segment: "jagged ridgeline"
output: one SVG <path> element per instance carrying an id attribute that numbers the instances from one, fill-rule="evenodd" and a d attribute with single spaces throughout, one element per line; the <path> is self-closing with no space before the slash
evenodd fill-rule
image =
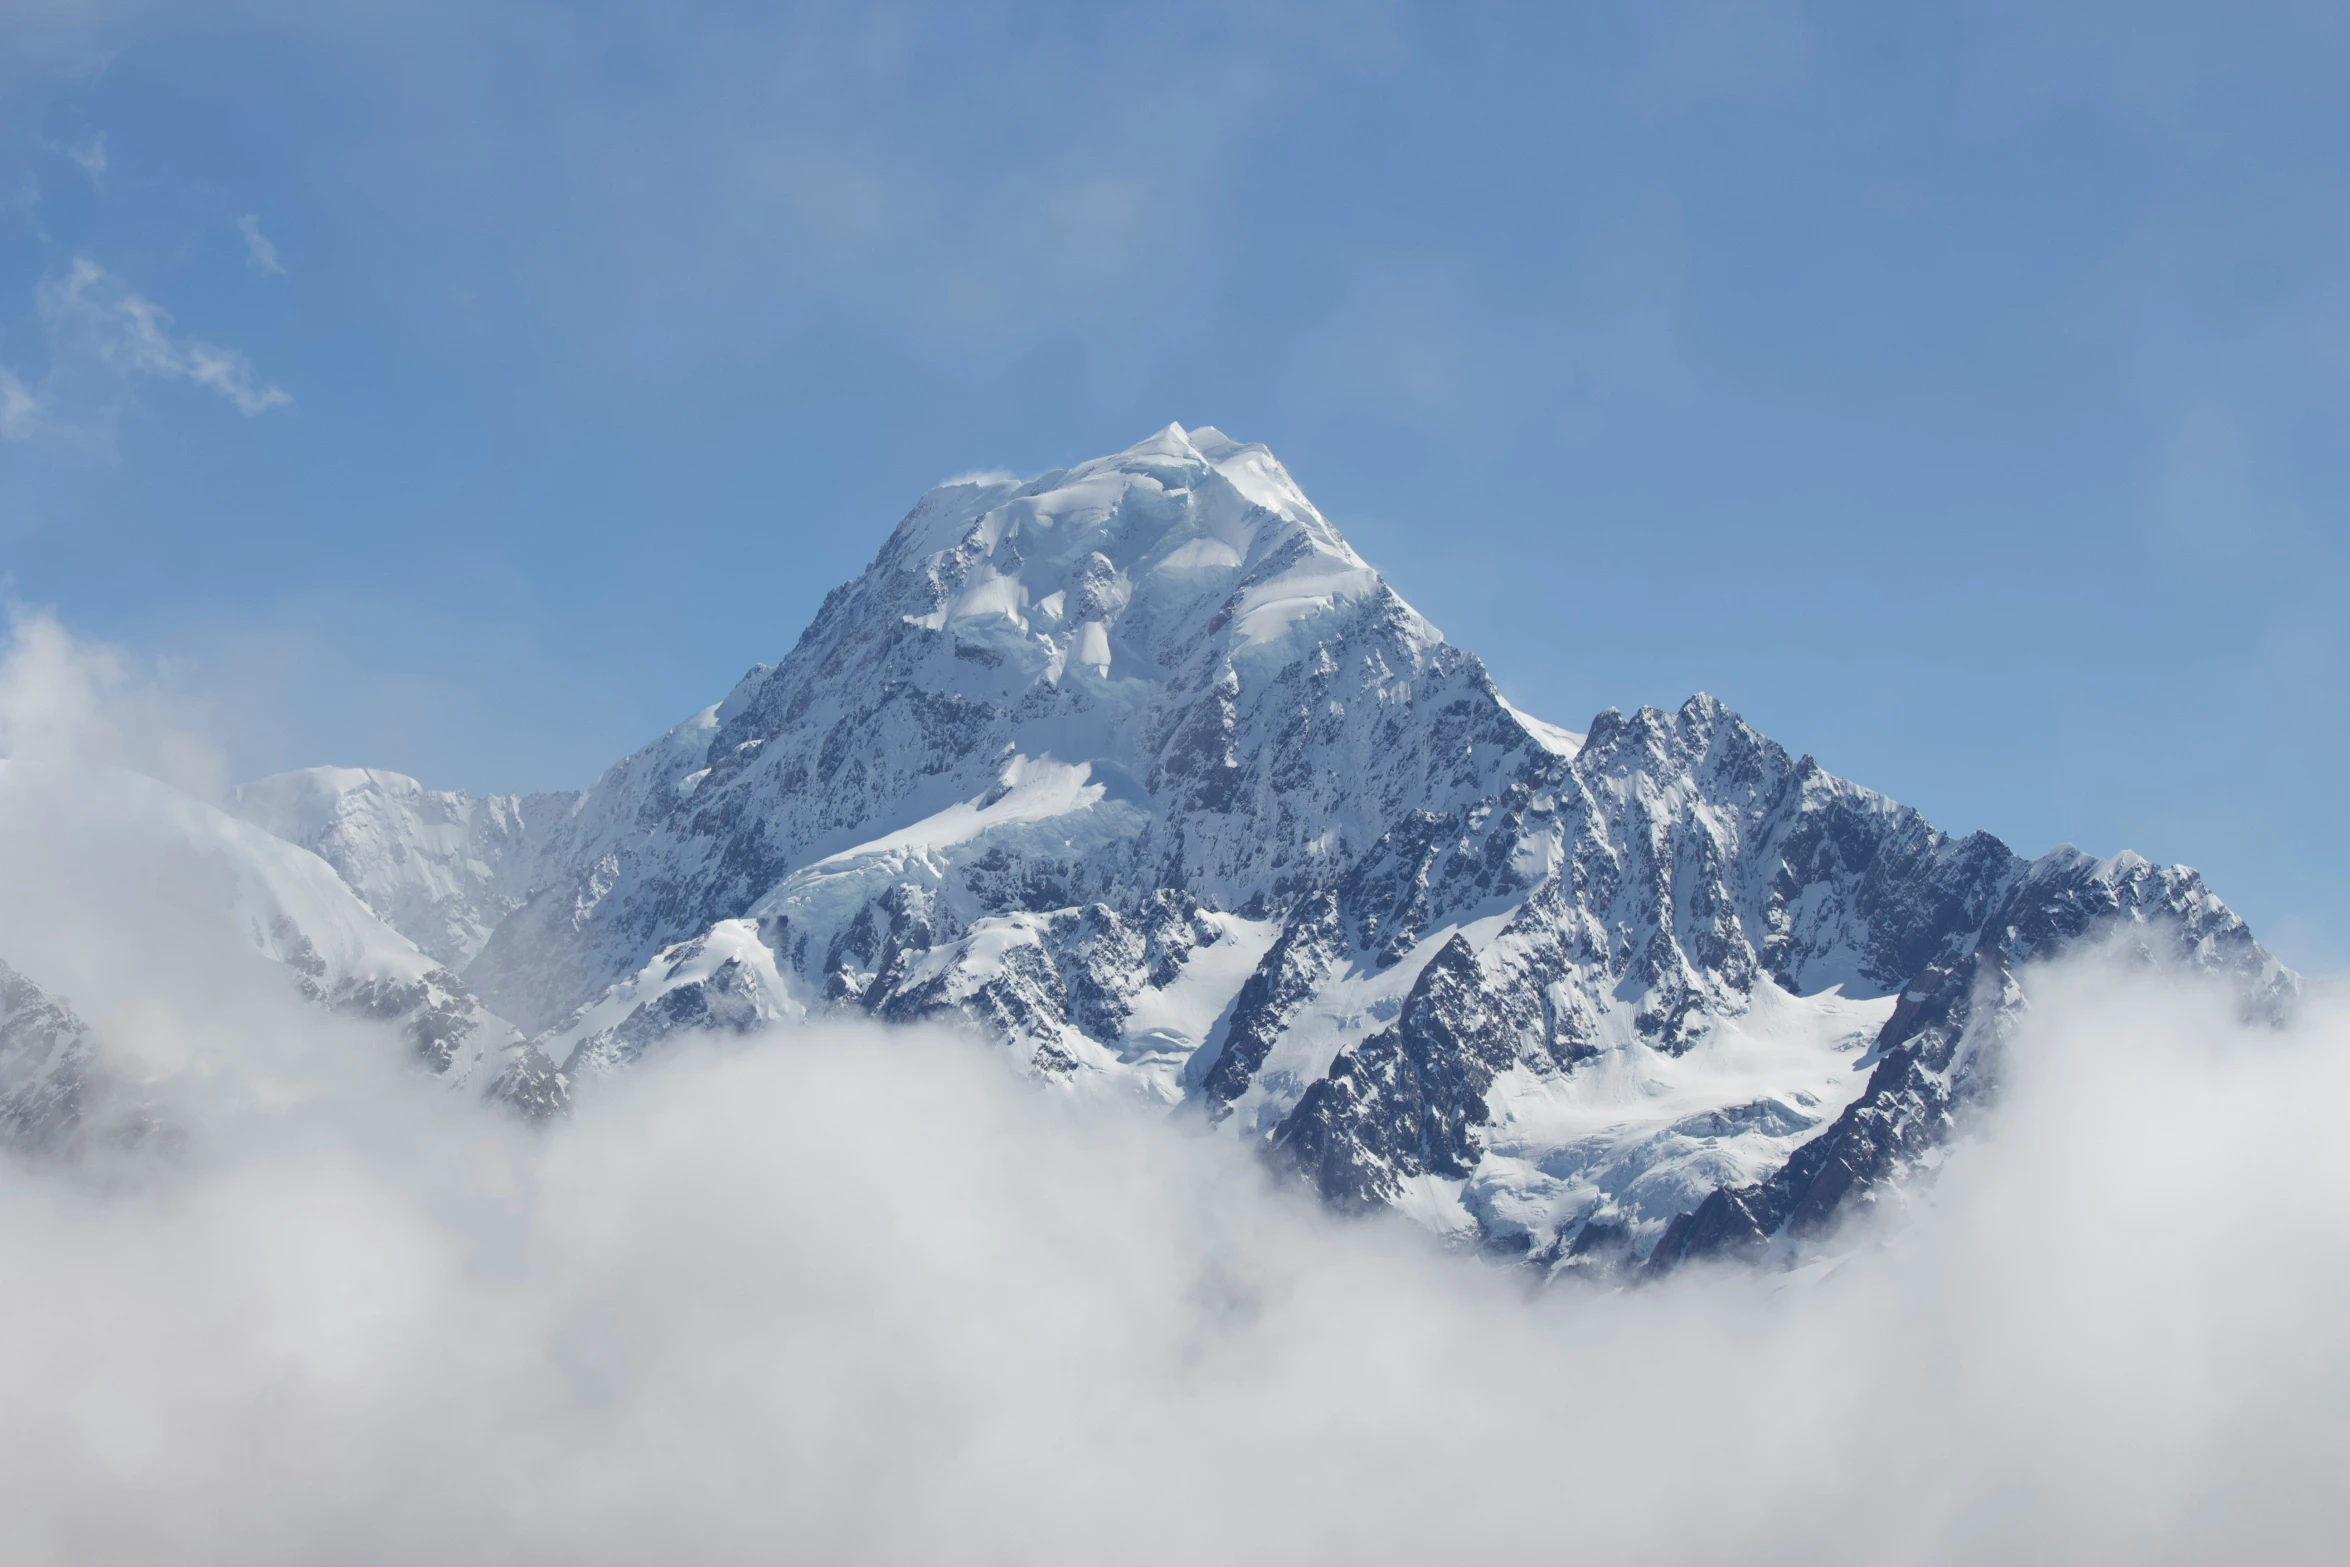
<path id="1" fill-rule="evenodd" d="M 572 1092 L 691 1029 L 747 1030 L 821 1010 L 969 1022 L 1048 1083 L 1153 1096 L 1263 1150 L 1341 1209 L 1401 1208 L 1435 1228 L 1552 1269 L 1627 1269 L 1794 1247 L 1938 1142 L 1987 1082 L 2020 961 L 2123 924 L 2151 950 L 2232 972 L 2267 1003 L 2294 983 L 2188 870 L 2061 851 L 2028 863 L 1988 836 L 1948 839 L 1909 810 L 1788 753 L 1703 695 L 1674 712 L 1603 713 L 1582 736 L 1525 716 L 1354 552 L 1264 448 L 1174 425 L 1124 452 L 1033 480 L 967 479 L 923 496 L 860 578 L 834 591 L 790 651 L 579 794 L 468 800 L 390 774 L 323 769 L 266 780 L 240 793 L 245 815 L 324 857 L 370 907 L 525 1032 Z"/>

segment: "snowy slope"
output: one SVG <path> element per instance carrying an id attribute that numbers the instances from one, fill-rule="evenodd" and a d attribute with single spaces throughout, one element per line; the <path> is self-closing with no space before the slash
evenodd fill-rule
<path id="1" fill-rule="evenodd" d="M 1672 712 L 1602 713 L 1582 735 L 1525 715 L 1369 568 L 1263 448 L 1172 425 L 1126 451 L 1027 482 L 981 479 L 942 486 L 917 502 L 861 577 L 833 592 L 791 650 L 524 831 L 535 892 L 482 943 L 468 980 L 583 1074 L 616 1072 L 682 1028 L 746 1029 L 825 1008 L 970 1022 L 1048 1083 L 1151 1097 L 1254 1143 L 1341 1209 L 1399 1207 L 1439 1230 L 1553 1270 L 1659 1268 L 1811 1234 L 1944 1137 L 1983 1082 L 2014 964 L 2122 923 L 2274 1000 L 2293 984 L 2189 871 L 2059 853 L 2029 864 L 1988 835 L 1949 839 L 1906 808 L 1790 755 L 1707 696 Z M 410 885 L 386 848 L 338 860 L 355 887 Z"/>
<path id="2" fill-rule="evenodd" d="M 319 767 L 278 774 L 237 788 L 229 802 L 232 812 L 325 859 L 380 918 L 439 962 L 461 968 L 477 953 L 492 929 L 535 890 L 537 852 L 578 801 L 577 794 L 469 796 L 459 792 L 428 790 L 412 778 L 384 770 Z"/>
<path id="3" fill-rule="evenodd" d="M 425 1065 L 454 1085 L 507 1098 L 528 1113 L 545 1114 L 561 1106 L 564 1084 L 539 1052 L 479 1002 L 459 977 L 375 916 L 330 865 L 316 855 L 152 778 L 110 767 L 77 768 L 69 779 L 36 775 L 0 760 L 0 832 L 11 873 L 22 873 L 33 843 L 60 838 L 79 844 L 80 868 L 120 867 L 121 884 L 167 901 L 208 929 L 226 930 L 247 948 L 284 967 L 290 984 L 321 1007 L 391 1023 L 407 1036 Z M 131 949 L 119 954 L 49 952 L 50 965 L 102 971 L 138 960 Z M 56 940 L 107 941 L 79 929 L 50 940 L 18 927 L 11 940 L 54 946 Z"/>
<path id="4" fill-rule="evenodd" d="M 641 972 L 614 986 L 533 1042 L 573 1080 L 601 1078 L 634 1062 L 646 1050 L 679 1031 L 690 1030 L 748 1034 L 787 1020 L 805 1018 L 806 1011 L 749 920 L 722 921 L 703 935 L 662 951 Z"/>

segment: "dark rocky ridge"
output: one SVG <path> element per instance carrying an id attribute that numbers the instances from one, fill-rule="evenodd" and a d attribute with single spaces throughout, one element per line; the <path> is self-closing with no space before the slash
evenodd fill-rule
<path id="1" fill-rule="evenodd" d="M 1861 1201 L 1944 1142 L 1996 1087 L 2002 1047 L 2021 1005 L 2017 974 L 2023 964 L 2101 938 L 2121 940 L 2148 962 L 2182 963 L 2234 979 L 2249 1013 L 2280 1019 L 2298 987 L 2255 942 L 2243 922 L 2207 892 L 2194 872 L 2129 859 L 2109 867 L 2075 851 L 2060 850 L 2036 862 L 2009 866 L 2006 897 L 1960 954 L 1930 963 L 1912 978 L 1876 1043 L 1877 1063 L 1863 1096 L 1765 1182 L 1716 1190 L 1696 1209 L 1675 1219 L 1646 1261 L 1646 1272 L 1656 1276 L 1699 1258 L 1763 1259 L 1780 1238 L 1799 1242 L 1824 1237 Z"/>

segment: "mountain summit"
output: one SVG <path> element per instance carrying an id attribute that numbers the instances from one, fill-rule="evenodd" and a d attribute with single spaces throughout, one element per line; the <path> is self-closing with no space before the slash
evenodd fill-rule
<path id="1" fill-rule="evenodd" d="M 488 1000 L 528 1026 L 547 1026 L 665 948 L 727 918 L 751 916 L 811 996 L 896 1015 L 964 994 L 1051 935 L 1000 921 L 1157 894 L 1168 934 L 1204 911 L 1263 920 L 1332 881 L 1409 810 L 1456 808 L 1493 794 L 1545 748 L 1498 698 L 1478 661 L 1449 646 L 1354 553 L 1263 448 L 1172 427 L 1122 453 L 1033 481 L 953 483 L 923 497 L 860 579 L 830 595 L 792 653 L 597 782 L 558 852 L 568 895 L 538 898 L 492 935 L 473 971 Z M 1057 1051 L 1105 1065 L 1116 1053 L 1082 1027 L 1054 1042 Z"/>
<path id="2" fill-rule="evenodd" d="M 1602 713 L 1581 736 L 1525 716 L 1354 552 L 1265 448 L 1173 425 L 1122 452 L 1032 480 L 970 478 L 924 495 L 860 578 L 833 591 L 792 650 L 574 796 L 469 802 L 384 774 L 318 770 L 249 786 L 241 807 L 278 831 L 306 834 L 378 913 L 431 952 L 471 957 L 465 980 L 580 1084 L 630 1063 L 686 1028 L 746 1029 L 824 1009 L 970 1022 L 1050 1083 L 1142 1093 L 1252 1141 L 1342 1209 L 1399 1207 L 1439 1230 L 1553 1270 L 1663 1269 L 1701 1255 L 1763 1254 L 1811 1235 L 1939 1142 L 1987 1081 L 2021 961 L 2118 926 L 2277 999 L 2294 983 L 2190 871 L 2061 851 L 2029 863 L 1986 835 L 1949 839 L 1907 809 L 1792 756 L 1705 695 L 1670 712 Z"/>

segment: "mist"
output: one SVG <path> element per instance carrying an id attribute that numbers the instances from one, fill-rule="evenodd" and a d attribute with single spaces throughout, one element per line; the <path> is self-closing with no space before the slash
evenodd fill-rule
<path id="1" fill-rule="evenodd" d="M 1600 1561 L 2329 1559 L 2340 1523 L 2350 1351 L 2337 1306 L 2350 1275 L 2350 1163 L 2334 1126 L 2350 1080 L 2341 994 L 2322 993 L 2286 1031 L 2241 1026 L 2226 994 L 2095 958 L 2038 973 L 2000 1109 L 1907 1204 L 1842 1237 L 1838 1259 L 1795 1274 L 1700 1274 L 1627 1291 L 1541 1290 L 1392 1223 L 1335 1222 L 1273 1184 L 1240 1151 L 1145 1115 L 1026 1088 L 973 1039 L 831 1025 L 679 1050 L 540 1133 L 367 1062 L 392 1042 L 329 1029 L 265 1052 L 279 1089 L 201 1124 L 177 1163 L 102 1190 L 66 1171 L 11 1168 L 0 1181 L 0 1468 L 11 1477 L 0 1550 L 9 1561 L 1415 1561 L 1480 1552 Z"/>

